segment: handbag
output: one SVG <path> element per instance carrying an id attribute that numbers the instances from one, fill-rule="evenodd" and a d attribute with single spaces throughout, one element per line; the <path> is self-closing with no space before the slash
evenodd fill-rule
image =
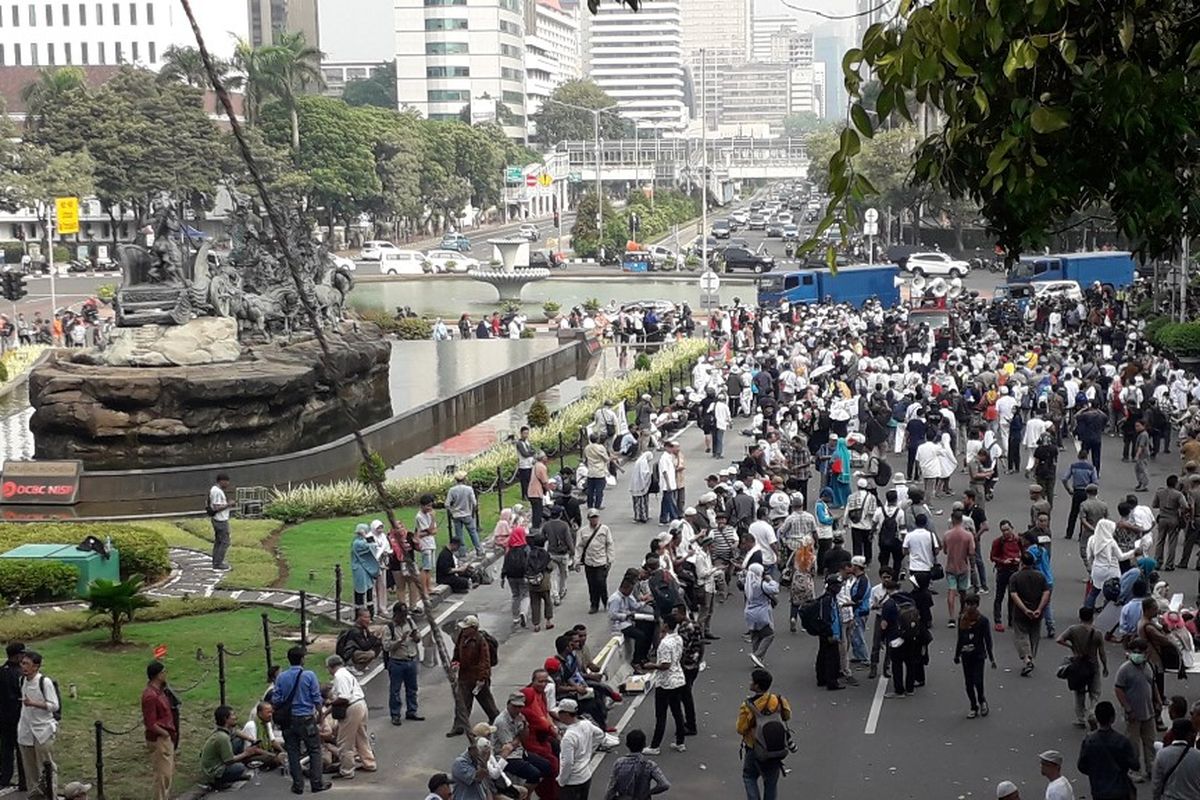
<path id="1" fill-rule="evenodd" d="M 946 575 L 943 565 L 936 561 L 932 566 L 930 572 L 930 577 L 931 581 L 936 581 L 943 580 Z"/>

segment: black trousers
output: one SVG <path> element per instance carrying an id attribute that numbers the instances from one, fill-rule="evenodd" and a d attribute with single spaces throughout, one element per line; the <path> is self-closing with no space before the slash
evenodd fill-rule
<path id="1" fill-rule="evenodd" d="M 972 709 L 978 709 L 981 704 L 986 703 L 984 684 L 984 676 L 985 658 L 979 657 L 977 658 L 963 658 L 961 663 L 963 671 L 966 691 L 969 702 Z"/>
<path id="2" fill-rule="evenodd" d="M 532 474 L 532 468 L 522 468 L 517 470 L 517 477 L 521 492 L 521 497 L 526 500 L 528 500 L 528 488 Z"/>
<path id="3" fill-rule="evenodd" d="M 889 545 L 879 544 L 879 564 L 880 568 L 892 563 L 895 575 L 899 575 L 903 553 L 903 547 L 899 539 L 895 539 Z"/>
<path id="4" fill-rule="evenodd" d="M 609 565 L 599 566 L 584 565 L 584 569 L 589 592 L 589 602 L 590 610 L 594 612 L 606 606 L 608 598 L 607 585 L 607 578 L 609 570 Z"/>
<path id="5" fill-rule="evenodd" d="M 822 636 L 819 643 L 816 661 L 816 669 L 817 683 L 819 687 L 833 688 L 839 684 L 841 667 L 840 660 L 839 643 L 837 638 L 833 636 Z"/>
<path id="6" fill-rule="evenodd" d="M 583 783 L 567 785 L 562 787 L 559 793 L 560 800 L 588 800 L 590 790 L 591 778 Z"/>
<path id="7" fill-rule="evenodd" d="M 1001 615 L 1002 605 L 1007 598 L 1008 594 L 1007 588 L 1011 577 L 1015 574 L 1016 569 L 1010 568 L 996 568 L 993 606 L 993 623 L 998 623 L 1002 619 Z M 1011 601 L 1008 602 L 1007 624 L 1011 626 L 1012 620 L 1012 614 Z"/>
<path id="8" fill-rule="evenodd" d="M 0 787 L 12 785 L 15 772 L 18 778 L 17 786 L 24 792 L 26 785 L 26 779 L 22 762 L 17 756 L 17 734 L 18 718 L 0 721 Z"/>
<path id="9" fill-rule="evenodd" d="M 1075 489 L 1072 493 L 1072 498 L 1066 530 L 1066 538 L 1070 540 L 1073 536 L 1081 505 L 1087 498 L 1087 493 L 1085 489 Z"/>
<path id="10" fill-rule="evenodd" d="M 651 743 L 651 748 L 659 748 L 665 733 L 668 707 L 674 720 L 675 732 L 675 743 L 679 745 L 684 743 L 684 734 L 685 730 L 683 706 L 683 695 L 689 690 L 686 685 L 672 689 L 664 689 L 660 687 L 655 689 L 655 726 Z"/>
<path id="11" fill-rule="evenodd" d="M 639 665 L 647 660 L 654 638 L 654 621 L 636 621 L 622 631 L 624 638 L 633 640 L 634 644 L 632 659 L 632 664 Z"/>
<path id="12" fill-rule="evenodd" d="M 305 777 L 302 771 L 301 758 L 301 747 L 309 759 L 308 776 L 311 786 L 314 790 L 322 785 L 322 756 L 321 745 L 315 718 L 310 715 L 303 717 L 294 717 L 289 725 L 283 730 L 284 748 L 288 756 L 288 765 L 293 789 L 302 791 Z"/>
<path id="13" fill-rule="evenodd" d="M 919 675 L 923 681 L 923 665 L 919 664 L 921 657 L 921 651 L 919 646 L 911 642 L 906 642 L 898 647 L 889 647 L 888 651 L 893 683 L 893 689 L 896 694 L 913 693 Z"/>
<path id="14" fill-rule="evenodd" d="M 539 529 L 543 520 L 543 498 L 538 497 L 534 498 L 528 498 L 531 506 L 531 528 L 535 530 Z"/>
<path id="15" fill-rule="evenodd" d="M 853 555 L 857 556 L 861 555 L 865 557 L 867 564 L 872 563 L 873 548 L 873 532 L 871 529 L 859 528 L 851 528 Z"/>
<path id="16" fill-rule="evenodd" d="M 684 668 L 685 684 L 682 699 L 685 723 L 685 729 L 689 731 L 693 731 L 697 730 L 697 722 L 696 711 L 693 692 L 693 687 L 699 672 L 699 667 L 690 669 Z"/>

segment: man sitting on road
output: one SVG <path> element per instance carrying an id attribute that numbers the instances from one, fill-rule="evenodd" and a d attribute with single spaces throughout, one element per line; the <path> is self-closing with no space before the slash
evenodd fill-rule
<path id="1" fill-rule="evenodd" d="M 382 639 L 370 630 L 370 612 L 365 608 L 360 607 L 355 609 L 354 625 L 339 635 L 336 647 L 337 653 L 345 662 L 360 671 L 364 670 L 382 653 L 383 647 Z"/>

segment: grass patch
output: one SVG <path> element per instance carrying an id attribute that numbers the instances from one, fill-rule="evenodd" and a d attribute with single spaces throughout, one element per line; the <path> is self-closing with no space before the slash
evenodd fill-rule
<path id="1" fill-rule="evenodd" d="M 245 609 L 226 613 L 207 614 L 158 622 L 139 622 L 126 627 L 127 648 L 115 651 L 99 648 L 108 639 L 106 631 L 89 631 L 47 640 L 36 647 L 45 657 L 45 673 L 57 679 L 65 695 L 75 686 L 78 699 L 66 698 L 56 751 L 62 783 L 74 780 L 95 781 L 93 720 L 102 720 L 109 729 L 120 731 L 136 728 L 127 736 L 104 736 L 106 796 L 112 800 L 140 800 L 150 795 L 151 771 L 145 755 L 139 708 L 140 695 L 145 685 L 145 668 L 158 644 L 168 647 L 166 662 L 171 685 L 179 690 L 195 686 L 182 695 L 181 742 L 172 794 L 178 794 L 199 780 L 198 757 L 204 738 L 212 727 L 212 711 L 219 701 L 215 646 L 222 641 L 230 652 L 245 652 L 241 656 L 227 658 L 226 681 L 227 699 L 243 722 L 266 687 L 260 609 Z M 288 645 L 281 636 L 297 629 L 297 615 L 274 611 L 271 618 L 287 620 L 292 629 L 278 628 L 272 645 L 274 662 L 280 662 Z"/>
<path id="2" fill-rule="evenodd" d="M 231 535 L 232 545 L 227 557 L 232 569 L 218 583 L 219 588 L 236 589 L 251 589 L 268 588 L 278 584 L 280 570 L 270 540 L 281 528 L 280 522 L 272 520 L 247 520 L 231 519 Z M 152 521 L 142 525 L 162 535 L 169 547 L 184 548 L 206 552 L 211 550 L 213 537 L 211 524 L 207 517 L 195 517 Z"/>
<path id="3" fill-rule="evenodd" d="M 48 612 L 33 616 L 18 612 L 0 617 L 0 642 L 21 641 L 30 643 L 57 636 L 100 628 L 103 624 L 103 617 L 90 617 L 87 611 L 76 611 Z M 238 605 L 236 601 L 220 598 L 160 599 L 157 606 L 139 611 L 136 618 L 140 622 L 159 621 L 194 615 L 205 614 L 236 609 Z"/>

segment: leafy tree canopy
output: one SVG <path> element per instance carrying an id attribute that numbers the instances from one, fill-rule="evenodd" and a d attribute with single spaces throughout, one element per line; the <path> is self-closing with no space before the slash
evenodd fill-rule
<path id="1" fill-rule="evenodd" d="M 398 104 L 397 95 L 395 62 L 388 62 L 379 67 L 370 78 L 352 81 L 345 85 L 342 96 L 349 106 L 372 106 L 396 110 Z"/>
<path id="2" fill-rule="evenodd" d="M 536 124 L 538 141 L 548 144 L 571 140 L 590 140 L 594 138 L 594 115 L 590 112 L 558 104 L 565 103 L 586 109 L 599 109 L 612 108 L 615 113 L 616 102 L 596 84 L 589 80 L 567 81 L 555 89 L 551 96 L 552 102 L 543 103 L 541 110 L 532 117 Z M 607 139 L 618 139 L 624 137 L 627 127 L 626 122 L 614 113 L 599 114 L 600 136 Z"/>

